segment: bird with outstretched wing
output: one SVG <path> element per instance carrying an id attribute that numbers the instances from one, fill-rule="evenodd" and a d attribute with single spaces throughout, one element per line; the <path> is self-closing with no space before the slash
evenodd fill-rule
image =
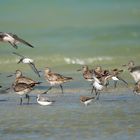
<path id="1" fill-rule="evenodd" d="M 39 71 L 37 69 L 34 63 L 34 60 L 33 60 L 18 53 L 14 52 L 12 53 L 20 57 L 20 61 L 19 59 L 18 64 L 21 63 L 28 64 L 35 73 L 40 77 Z"/>
<path id="2" fill-rule="evenodd" d="M 35 47 L 26 41 L 22 39 L 15 34 L 12 33 L 0 32 L 0 41 L 3 42 L 8 42 L 10 44 L 16 49 L 18 48 L 17 44 L 20 43 L 22 43 L 32 48 L 33 48 Z"/>

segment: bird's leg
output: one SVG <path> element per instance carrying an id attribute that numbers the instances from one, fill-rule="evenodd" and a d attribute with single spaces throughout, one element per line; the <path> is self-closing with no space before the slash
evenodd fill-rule
<path id="1" fill-rule="evenodd" d="M 114 87 L 115 89 L 117 85 L 117 81 L 114 81 Z"/>
<path id="2" fill-rule="evenodd" d="M 127 87 L 128 85 L 128 83 L 123 79 L 119 77 L 119 81 L 120 80 L 126 84 Z"/>
<path id="3" fill-rule="evenodd" d="M 92 95 L 93 91 L 94 89 L 95 91 L 95 89 L 93 85 L 91 92 Z"/>
<path id="4" fill-rule="evenodd" d="M 109 81 L 107 79 L 107 82 L 105 84 L 106 90 L 109 84 Z"/>
<path id="5" fill-rule="evenodd" d="M 96 100 L 100 100 L 99 99 L 100 92 L 97 92 L 96 96 Z"/>
<path id="6" fill-rule="evenodd" d="M 95 94 L 97 97 L 98 94 L 98 92 L 95 87 Z"/>
<path id="7" fill-rule="evenodd" d="M 61 84 L 60 87 L 63 95 L 63 88 Z"/>
<path id="8" fill-rule="evenodd" d="M 52 86 L 50 86 L 46 92 L 47 94 L 48 92 L 48 91 L 52 89 Z"/>
<path id="9" fill-rule="evenodd" d="M 27 93 L 26 96 L 27 100 L 28 98 L 27 104 L 29 104 L 30 97 Z"/>
<path id="10" fill-rule="evenodd" d="M 20 105 L 22 105 L 22 97 L 20 97 Z"/>

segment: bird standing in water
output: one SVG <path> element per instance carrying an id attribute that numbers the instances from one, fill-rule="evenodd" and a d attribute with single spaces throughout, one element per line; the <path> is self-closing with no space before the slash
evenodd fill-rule
<path id="1" fill-rule="evenodd" d="M 33 84 L 19 83 L 13 83 L 12 86 L 13 89 L 16 94 L 20 95 L 20 105 L 22 105 L 23 99 L 22 101 L 22 96 L 25 95 L 26 95 L 26 97 L 28 100 L 27 104 L 29 104 L 29 102 L 30 98 L 28 94 L 30 93 L 34 86 Z"/>
<path id="2" fill-rule="evenodd" d="M 51 104 L 55 102 L 53 101 L 52 101 L 47 97 L 41 97 L 40 94 L 38 94 L 37 99 L 38 104 L 45 106 L 49 105 L 53 105 Z"/>
<path id="3" fill-rule="evenodd" d="M 51 85 L 47 92 L 52 89 L 52 87 L 57 85 L 60 86 L 62 92 L 63 94 L 63 88 L 62 84 L 69 81 L 73 80 L 73 78 L 71 77 L 66 77 L 57 73 L 53 73 L 50 69 L 51 68 L 46 67 L 45 72 L 45 78 L 50 84 Z"/>
<path id="4" fill-rule="evenodd" d="M 86 106 L 90 104 L 93 100 L 96 100 L 96 97 L 90 97 L 84 96 L 80 96 L 80 100 L 82 104 L 83 102 L 85 105 Z"/>
<path id="5" fill-rule="evenodd" d="M 83 76 L 86 81 L 88 81 L 92 82 L 93 80 L 93 70 L 90 70 L 87 65 L 83 65 L 85 66 L 82 66 L 82 68 L 77 70 L 78 71 L 82 71 Z"/>

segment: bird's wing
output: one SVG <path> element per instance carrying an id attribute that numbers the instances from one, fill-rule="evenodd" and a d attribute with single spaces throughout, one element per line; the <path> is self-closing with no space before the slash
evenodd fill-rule
<path id="1" fill-rule="evenodd" d="M 23 76 L 21 77 L 20 77 L 14 81 L 16 82 L 14 83 L 24 83 L 30 85 L 28 84 L 33 84 L 37 82 L 35 81 L 30 78 Z"/>
<path id="2" fill-rule="evenodd" d="M 127 85 L 129 84 L 124 80 L 124 79 L 119 76 L 116 77 L 123 82 Z"/>
<path id="3" fill-rule="evenodd" d="M 83 101 L 84 102 L 90 100 L 90 99 L 94 99 L 96 97 L 92 97 L 82 96 L 80 97 L 81 101 Z"/>
<path id="4" fill-rule="evenodd" d="M 49 81 L 60 81 L 58 80 L 62 79 L 61 75 L 56 73 L 51 72 L 46 75 L 46 76 Z"/>
<path id="5" fill-rule="evenodd" d="M 60 74 L 56 73 L 54 73 L 54 76 L 57 78 L 55 79 L 59 81 L 60 80 L 65 80 L 66 77 Z"/>
<path id="6" fill-rule="evenodd" d="M 18 64 L 22 62 L 25 57 L 26 59 L 26 57 L 18 53 L 14 52 L 12 53 L 22 58 L 16 63 Z"/>
<path id="7" fill-rule="evenodd" d="M 35 66 L 35 64 L 33 63 L 29 63 L 29 65 L 34 72 L 40 77 L 40 76 L 39 72 Z"/>
<path id="8" fill-rule="evenodd" d="M 7 35 L 3 32 L 0 32 L 0 38 L 2 38 L 6 36 Z"/>
<path id="9" fill-rule="evenodd" d="M 20 38 L 16 35 L 15 34 L 11 34 L 14 39 L 24 44 L 29 46 L 30 47 L 34 48 L 34 46 L 24 40 Z"/>

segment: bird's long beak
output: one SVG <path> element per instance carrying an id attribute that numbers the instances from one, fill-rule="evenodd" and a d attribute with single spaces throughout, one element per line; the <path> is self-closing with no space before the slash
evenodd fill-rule
<path id="1" fill-rule="evenodd" d="M 15 73 L 5 76 L 8 77 L 12 77 L 17 73 L 13 72 Z"/>
<path id="2" fill-rule="evenodd" d="M 121 65 L 124 67 L 129 66 L 126 64 Z"/>
<path id="3" fill-rule="evenodd" d="M 43 94 L 47 94 L 48 91 L 44 91 L 46 92 L 40 93 Z"/>
<path id="4" fill-rule="evenodd" d="M 8 77 L 12 77 L 14 75 L 11 74 L 9 75 L 6 76 Z"/>
<path id="5" fill-rule="evenodd" d="M 11 89 L 10 87 L 9 87 L 4 90 L 7 91 Z"/>
<path id="6" fill-rule="evenodd" d="M 82 71 L 82 69 L 78 69 L 77 71 Z"/>

